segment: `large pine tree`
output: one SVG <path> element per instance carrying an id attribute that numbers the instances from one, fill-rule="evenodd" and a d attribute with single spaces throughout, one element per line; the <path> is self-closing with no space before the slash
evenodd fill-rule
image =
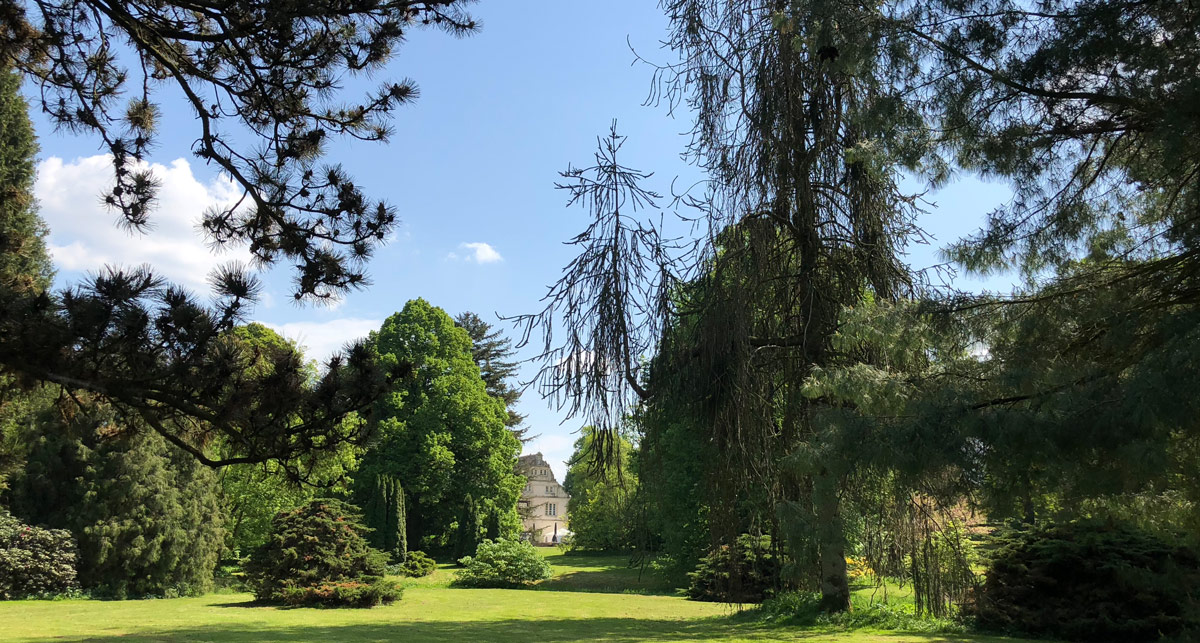
<path id="1" fill-rule="evenodd" d="M 99 196 L 132 230 L 152 233 L 157 182 L 146 162 L 158 138 L 159 98 L 173 94 L 194 117 L 192 151 L 242 190 L 238 207 L 211 209 L 201 226 L 214 245 L 244 245 L 261 266 L 283 262 L 295 266 L 295 299 L 325 301 L 367 284 L 365 263 L 396 223 L 394 207 L 369 197 L 338 164 L 326 161 L 327 144 L 335 139 L 387 140 L 390 112 L 416 97 L 411 81 L 385 82 L 366 97 L 340 91 L 347 77 L 381 69 L 410 30 L 429 24 L 462 35 L 477 27 L 458 0 L 315 4 L 262 0 L 197 7 L 185 2 L 115 4 L 102 1 L 34 0 L 0 7 L 0 65 L 17 70 L 9 85 L 30 81 L 41 100 L 36 104 L 58 128 L 96 137 L 112 156 L 113 186 Z M 361 345 L 332 360 L 318 381 L 248 379 L 236 371 L 237 356 L 216 346 L 221 335 L 239 323 L 261 286 L 245 266 L 227 265 L 211 274 L 214 298 L 199 298 L 155 275 L 151 267 L 104 270 L 70 290 L 46 296 L 4 268 L 0 274 L 0 365 L 11 374 L 88 392 L 208 465 L 286 460 L 362 438 L 361 425 L 346 433 L 343 417 L 369 408 L 405 368 L 382 372 Z M 4 192 L 0 218 L 5 261 L 10 265 L 37 261 L 36 230 L 21 213 L 31 202 L 20 192 Z M 19 136 L 0 141 L 19 181 L 29 181 L 28 142 Z M 236 445 L 236 453 L 213 454 L 211 445 Z M 10 114 L 17 103 L 7 98 L 3 109 Z"/>

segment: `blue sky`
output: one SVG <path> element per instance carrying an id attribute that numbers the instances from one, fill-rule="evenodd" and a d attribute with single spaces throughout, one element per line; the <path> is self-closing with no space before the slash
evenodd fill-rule
<path id="1" fill-rule="evenodd" d="M 266 274 L 267 294 L 251 316 L 308 346 L 310 357 L 320 357 L 374 328 L 411 298 L 422 297 L 453 315 L 468 309 L 501 326 L 495 316 L 535 312 L 540 298 L 573 254 L 563 243 L 587 225 L 585 211 L 565 208 L 566 195 L 552 186 L 567 164 L 589 165 L 598 137 L 617 119 L 621 133 L 629 136 L 622 161 L 626 165 L 656 173 L 647 186 L 666 194 L 674 177 L 686 185 L 700 176 L 679 159 L 689 125 L 686 112 L 671 117 L 664 107 L 642 107 L 651 83 L 651 69 L 633 63 L 629 43 L 648 58 L 668 62 L 672 53 L 659 48 L 668 24 L 653 2 L 629 0 L 590 2 L 485 0 L 471 9 L 482 22 L 482 31 L 462 40 L 434 30 L 414 32 L 387 68 L 373 79 L 351 79 L 346 88 L 356 92 L 379 80 L 409 77 L 421 88 L 418 101 L 398 111 L 390 144 L 341 143 L 330 148 L 330 158 L 341 163 L 368 192 L 397 206 L 402 222 L 393 240 L 379 251 L 369 267 L 374 284 L 330 308 L 291 304 L 286 266 Z M 238 256 L 211 256 L 193 228 L 203 206 L 230 198 L 232 193 L 216 173 L 189 154 L 195 130 L 192 114 L 168 93 L 162 94 L 160 135 L 152 159 L 163 185 L 155 228 L 135 244 L 98 202 L 111 174 L 96 139 L 55 133 L 39 113 L 33 114 L 41 145 L 38 197 L 51 230 L 50 244 L 63 286 L 106 263 L 129 265 L 149 262 L 170 278 L 200 290 L 211 266 Z M 978 228 L 987 212 L 1009 198 L 1007 187 L 965 178 L 929 198 L 934 207 L 921 224 L 937 239 L 932 246 L 914 248 L 909 260 L 915 268 L 938 263 L 936 247 Z M 543 452 L 561 481 L 580 419 L 567 419 L 529 390 L 520 404 L 537 439 L 526 446 L 526 453 Z M 1001 289 L 1007 280 L 961 282 Z"/>

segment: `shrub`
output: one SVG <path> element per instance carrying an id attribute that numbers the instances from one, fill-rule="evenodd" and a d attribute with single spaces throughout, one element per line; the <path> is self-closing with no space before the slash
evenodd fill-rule
<path id="1" fill-rule="evenodd" d="M 744 533 L 736 539 L 734 546 L 722 545 L 716 548 L 700 561 L 695 570 L 687 575 L 691 581 L 687 591 L 688 597 L 694 600 L 735 603 L 760 602 L 772 594 L 779 578 L 780 568 L 778 561 L 770 550 L 770 536 L 752 536 Z"/>
<path id="2" fill-rule="evenodd" d="M 364 537 L 365 528 L 355 507 L 337 500 L 312 500 L 299 508 L 276 514 L 268 541 L 254 552 L 246 566 L 246 579 L 258 600 L 298 605 L 367 607 L 396 600 L 400 595 L 400 588 L 392 582 L 384 582 L 382 577 L 386 570 L 387 555 L 370 547 Z"/>
<path id="3" fill-rule="evenodd" d="M 388 573 L 410 577 L 423 577 L 431 574 L 437 569 L 437 562 L 422 551 L 415 550 L 407 552 L 407 557 L 403 562 L 391 565 L 387 567 Z"/>
<path id="4" fill-rule="evenodd" d="M 318 607 L 344 607 L 367 608 L 382 604 L 391 604 L 400 597 L 403 589 L 394 581 L 383 579 L 374 579 L 369 582 L 355 581 L 324 582 L 313 586 L 293 587 L 285 587 L 281 593 L 281 602 L 293 606 Z"/>
<path id="5" fill-rule="evenodd" d="M 980 627 L 1075 640 L 1100 641 L 1152 641 L 1164 636 L 1176 636 L 1200 626 L 1196 611 L 1200 593 L 1200 562 L 1195 551 L 1170 545 L 1158 538 L 1119 524 L 1071 523 L 1034 530 L 1012 532 L 999 537 L 974 612 Z"/>
<path id="6" fill-rule="evenodd" d="M 49 530 L 25 525 L 0 508 L 0 598 L 44 597 L 69 591 L 76 588 L 76 569 L 77 551 L 75 541 L 66 530 Z"/>
<path id="7" fill-rule="evenodd" d="M 496 541 L 486 540 L 479 544 L 474 557 L 468 556 L 458 561 L 465 568 L 458 572 L 452 584 L 463 587 L 497 587 L 501 588 L 524 587 L 541 580 L 549 579 L 552 573 L 550 567 L 537 552 L 533 545 L 527 542 L 501 539 Z"/>

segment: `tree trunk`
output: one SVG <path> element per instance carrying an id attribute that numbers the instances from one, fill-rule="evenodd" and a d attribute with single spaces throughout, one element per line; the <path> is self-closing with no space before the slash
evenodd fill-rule
<path id="1" fill-rule="evenodd" d="M 845 557 L 845 535 L 840 512 L 837 479 L 823 466 L 813 479 L 813 501 L 817 524 L 817 535 L 819 544 L 820 570 L 821 610 L 828 612 L 846 611 L 850 609 L 850 595 Z"/>

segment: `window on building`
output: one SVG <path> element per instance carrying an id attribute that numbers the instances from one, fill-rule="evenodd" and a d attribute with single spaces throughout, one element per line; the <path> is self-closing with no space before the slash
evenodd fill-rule
<path id="1" fill-rule="evenodd" d="M 557 511 L 556 504 L 552 503 L 547 504 L 546 515 L 549 516 L 557 516 Z"/>

